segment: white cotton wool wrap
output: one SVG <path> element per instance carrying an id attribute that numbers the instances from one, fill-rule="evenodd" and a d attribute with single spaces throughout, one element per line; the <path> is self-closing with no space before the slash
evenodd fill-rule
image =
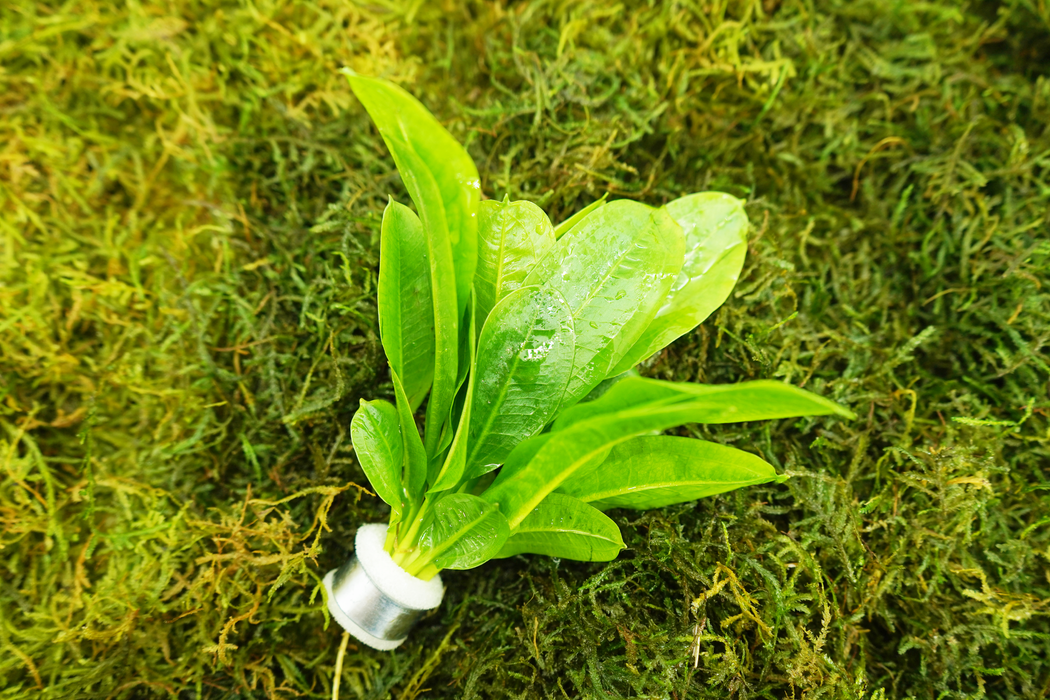
<path id="1" fill-rule="evenodd" d="M 361 642 L 380 650 L 392 650 L 404 642 L 407 637 L 396 639 L 385 639 L 366 630 L 339 606 L 338 597 L 350 594 L 379 601 L 380 594 L 410 615 L 415 615 L 438 607 L 443 599 L 444 588 L 439 574 L 427 582 L 413 576 L 396 564 L 384 549 L 387 526 L 382 524 L 369 524 L 360 527 L 355 538 L 355 555 L 368 580 L 357 577 L 349 590 L 334 591 L 338 569 L 331 570 L 325 577 L 324 584 L 328 594 L 328 608 L 334 619 L 345 629 Z M 389 606 L 388 602 L 375 603 Z M 367 607 L 370 601 L 363 601 Z"/>

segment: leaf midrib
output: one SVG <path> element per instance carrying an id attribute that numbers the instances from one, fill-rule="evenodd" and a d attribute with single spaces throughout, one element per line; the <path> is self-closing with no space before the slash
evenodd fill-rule
<path id="1" fill-rule="evenodd" d="M 440 545 L 432 549 L 433 554 L 431 558 L 432 561 L 437 559 L 456 543 L 468 532 L 487 517 L 492 514 L 493 510 L 492 508 L 483 509 L 479 516 L 461 528 L 455 531 L 453 537 L 448 538 Z"/>
<path id="2" fill-rule="evenodd" d="M 615 544 L 617 543 L 608 537 L 589 531 L 573 529 L 552 528 L 536 529 L 519 529 L 514 532 L 514 536 L 530 534 L 556 533 L 561 534 L 582 536 Z"/>
<path id="3" fill-rule="evenodd" d="M 755 481 L 764 478 L 759 476 L 749 479 L 729 481 L 709 481 L 701 480 L 671 481 L 647 484 L 636 488 L 596 492 L 583 496 L 572 494 L 568 494 L 586 503 L 590 503 L 627 494 L 642 494 L 659 489 L 665 488 L 701 486 L 714 485 L 712 486 L 731 485 L 737 488 L 751 484 Z M 777 475 L 772 475 L 769 480 L 775 479 Z"/>

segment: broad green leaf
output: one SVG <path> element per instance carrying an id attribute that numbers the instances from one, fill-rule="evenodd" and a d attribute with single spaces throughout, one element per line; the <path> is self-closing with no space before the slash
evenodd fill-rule
<path id="1" fill-rule="evenodd" d="M 427 473 L 427 456 L 414 419 L 408 399 L 397 371 L 391 370 L 391 377 L 395 392 L 397 410 L 401 428 L 401 434 L 404 453 L 404 464 L 401 482 L 407 505 L 416 506 L 421 502 L 426 483 Z"/>
<path id="2" fill-rule="evenodd" d="M 465 471 L 467 456 L 467 427 L 471 420 L 476 372 L 471 370 L 468 380 L 463 407 L 459 417 L 458 424 L 451 442 L 449 451 L 439 472 L 430 479 L 432 485 L 428 491 L 432 493 L 452 488 L 458 484 Z M 470 317 L 466 341 L 468 348 L 468 365 L 472 368 L 476 366 L 477 343 L 475 342 L 476 306 L 472 296 L 472 301 L 469 307 Z M 453 424 L 451 415 L 449 425 Z"/>
<path id="3" fill-rule="evenodd" d="M 404 448 L 397 409 L 387 401 L 362 401 L 351 422 L 351 436 L 355 452 L 366 476 L 378 496 L 392 508 L 392 520 L 400 519 L 403 508 L 402 475 Z"/>
<path id="4" fill-rule="evenodd" d="M 470 494 L 455 493 L 442 496 L 434 503 L 433 512 L 420 535 L 419 542 L 425 560 L 441 569 L 468 569 L 477 566 L 494 557 L 509 538 L 509 530 L 507 521 L 496 506 Z"/>
<path id="5" fill-rule="evenodd" d="M 659 311 L 634 346 L 610 372 L 616 375 L 654 354 L 697 326 L 725 301 L 738 279 L 745 257 L 748 220 L 741 201 L 729 195 L 716 192 L 703 192 L 689 195 L 668 203 L 665 208 L 682 229 L 685 237 L 685 260 L 681 271 Z"/>
<path id="6" fill-rule="evenodd" d="M 456 388 L 458 325 L 466 306 L 477 262 L 476 218 L 480 193 L 480 184 L 475 166 L 467 153 L 422 104 L 402 89 L 384 80 L 369 78 L 346 72 L 351 87 L 372 118 L 392 155 L 403 182 L 418 210 L 426 235 L 435 324 L 434 380 L 427 407 L 426 446 L 428 455 L 435 456 L 442 426 L 448 415 Z"/>
<path id="7" fill-rule="evenodd" d="M 574 367 L 561 407 L 571 406 L 607 377 L 610 370 L 631 347 L 649 324 L 681 269 L 684 252 L 684 241 L 681 230 L 664 210 L 652 208 L 630 200 L 617 200 L 593 211 L 561 238 L 526 278 L 526 286 L 538 285 L 560 292 L 572 312 L 576 341 Z"/>
<path id="8" fill-rule="evenodd" d="M 564 493 L 603 510 L 613 508 L 651 509 L 702 498 L 751 485 L 783 480 L 767 462 L 754 455 L 734 448 L 696 439 L 667 436 L 640 436 L 616 445 L 603 462 L 582 468 L 560 486 L 557 493 Z"/>
<path id="9" fill-rule="evenodd" d="M 538 554 L 580 561 L 611 561 L 625 547 L 619 528 L 612 520 L 593 507 L 575 498 L 557 493 L 551 493 L 524 519 L 499 551 L 495 558 L 503 558 L 521 554 Z"/>
<path id="10" fill-rule="evenodd" d="M 527 287 L 513 292 L 497 304 L 490 315 L 480 335 L 476 368 L 472 376 L 474 396 L 469 433 L 470 454 L 467 460 L 467 473 L 472 479 L 503 464 L 516 445 L 539 432 L 554 416 L 572 371 L 575 339 L 570 309 L 556 290 Z"/>
<path id="11" fill-rule="evenodd" d="M 377 291 L 380 332 L 383 346 L 391 366 L 401 378 L 413 411 L 419 407 L 433 381 L 435 340 L 434 313 L 427 253 L 426 235 L 418 218 L 409 208 L 391 200 L 384 212 L 382 225 L 379 282 Z"/>
<path id="12" fill-rule="evenodd" d="M 559 239 L 590 214 L 594 210 L 604 205 L 609 194 L 605 192 L 602 197 L 584 208 L 556 226 L 554 230 L 555 237 Z"/>
<path id="13" fill-rule="evenodd" d="M 576 407 L 558 419 L 550 436 L 529 461 L 506 465 L 483 498 L 498 505 L 514 529 L 549 493 L 563 484 L 580 469 L 592 463 L 604 451 L 635 437 L 689 423 L 719 423 L 833 413 L 851 416 L 850 412 L 829 401 L 779 382 L 763 381 L 713 387 L 679 384 L 630 377 L 618 383 L 601 398 Z"/>
<path id="14" fill-rule="evenodd" d="M 555 242 L 554 230 L 547 216 L 538 206 L 529 201 L 501 202 L 487 200 L 480 203 L 478 219 L 478 262 L 475 280 L 478 307 L 477 311 L 479 322 L 482 326 L 495 305 L 510 293 L 520 288 L 528 273 Z"/>

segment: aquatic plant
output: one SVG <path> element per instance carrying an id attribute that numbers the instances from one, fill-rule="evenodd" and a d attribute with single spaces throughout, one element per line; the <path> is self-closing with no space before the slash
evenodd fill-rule
<path id="1" fill-rule="evenodd" d="M 378 293 L 380 331 L 397 402 L 362 400 L 350 426 L 356 454 L 375 492 L 391 507 L 384 549 L 405 572 L 426 581 L 444 569 L 471 569 L 493 558 L 532 553 L 585 561 L 611 561 L 624 546 L 617 524 L 601 511 L 610 508 L 651 509 L 780 479 L 771 465 L 747 451 L 701 440 L 659 434 L 686 423 L 712 424 L 850 412 L 834 403 L 779 381 L 756 381 L 725 386 L 643 379 L 633 368 L 697 326 L 728 297 L 744 262 L 748 222 L 740 200 L 718 192 L 694 193 L 655 208 L 632 200 L 597 201 L 556 227 L 536 204 L 526 201 L 481 201 L 478 173 L 468 154 L 419 101 L 392 83 L 348 73 L 351 86 L 378 127 L 419 214 L 391 199 L 383 215 Z M 427 400 L 422 436 L 413 415 Z"/>

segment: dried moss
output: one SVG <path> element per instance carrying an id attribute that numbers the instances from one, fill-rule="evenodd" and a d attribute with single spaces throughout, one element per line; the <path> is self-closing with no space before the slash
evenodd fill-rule
<path id="1" fill-rule="evenodd" d="M 720 188 L 746 198 L 755 228 L 746 272 L 726 308 L 646 368 L 654 376 L 713 382 L 779 377 L 848 404 L 862 417 L 851 423 L 812 419 L 705 429 L 703 435 L 756 451 L 793 477 L 788 482 L 649 513 L 616 512 L 630 550 L 613 564 L 589 565 L 521 557 L 450 577 L 446 604 L 395 654 L 348 647 L 340 697 L 954 697 L 1039 698 L 1050 692 L 1050 484 L 1045 473 L 1050 442 L 1050 246 L 1046 235 L 1050 196 L 1050 18 L 1045 4 L 791 0 L 637 3 L 400 4 L 179 2 L 160 8 L 86 1 L 61 4 L 18 2 L 0 7 L 0 434 L 0 698 L 186 698 L 329 697 L 340 636 L 321 611 L 319 577 L 344 559 L 357 523 L 383 518 L 348 445 L 347 424 L 357 398 L 390 395 L 374 317 L 378 214 L 389 193 L 408 200 L 380 141 L 336 70 L 341 65 L 403 81 L 469 146 L 489 195 L 535 198 L 558 220 L 605 192 L 657 203 L 689 191 Z"/>

